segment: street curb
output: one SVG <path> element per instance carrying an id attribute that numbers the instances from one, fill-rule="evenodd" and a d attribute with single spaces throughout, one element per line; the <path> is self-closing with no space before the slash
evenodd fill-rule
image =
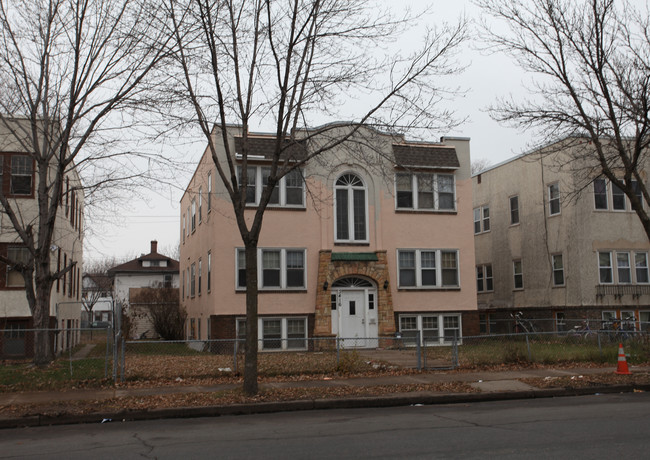
<path id="1" fill-rule="evenodd" d="M 650 392 L 650 383 L 641 385 L 621 385 L 599 386 L 584 388 L 560 388 L 507 392 L 479 393 L 460 393 L 446 394 L 420 393 L 416 395 L 402 394 L 386 396 L 333 399 L 320 399 L 242 404 L 200 407 L 187 407 L 133 411 L 124 411 L 75 415 L 70 414 L 52 415 L 33 415 L 24 417 L 0 419 L 0 429 L 45 426 L 151 420 L 183 418 L 213 417 L 313 410 L 372 408 L 425 405 L 435 405 L 533 399 L 601 394 L 630 393 L 636 391 Z"/>

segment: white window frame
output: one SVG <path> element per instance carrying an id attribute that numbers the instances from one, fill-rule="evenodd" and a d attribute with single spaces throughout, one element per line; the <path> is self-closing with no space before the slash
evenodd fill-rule
<path id="1" fill-rule="evenodd" d="M 258 274 L 258 287 L 259 291 L 275 291 L 279 290 L 300 291 L 307 290 L 307 257 L 306 248 L 284 248 L 265 247 L 261 248 L 257 248 Z M 264 286 L 263 279 L 263 253 L 266 252 L 276 251 L 280 252 L 280 286 Z M 287 252 L 302 252 L 303 256 L 303 286 L 288 286 L 288 279 Z M 235 253 L 235 287 L 237 291 L 245 291 L 247 287 L 239 285 L 239 271 L 246 268 L 240 268 L 239 257 L 239 253 L 244 254 L 245 261 L 245 248 L 236 248 Z"/>
<path id="2" fill-rule="evenodd" d="M 547 185 L 547 189 L 548 203 L 548 208 L 549 216 L 561 215 L 561 206 L 560 195 L 561 197 L 560 191 L 559 182 L 555 182 Z M 557 202 L 557 211 L 553 213 L 553 203 Z M 557 196 L 554 196 L 554 188 Z"/>
<path id="3" fill-rule="evenodd" d="M 398 288 L 407 290 L 410 289 L 429 289 L 433 290 L 440 289 L 460 289 L 460 274 L 459 249 L 449 249 L 421 248 L 417 249 L 411 248 L 401 248 L 397 249 L 396 262 L 397 268 Z M 414 253 L 415 263 L 415 286 L 402 285 L 400 273 L 402 269 L 400 266 L 400 253 Z M 456 265 L 455 269 L 457 282 L 455 285 L 443 284 L 443 274 L 442 257 L 443 253 L 451 253 L 455 254 L 455 259 Z M 435 285 L 424 285 L 422 281 L 423 277 L 422 274 L 423 270 L 435 270 Z M 435 254 L 434 267 L 422 267 L 422 252 L 428 253 L 430 252 Z M 406 270 L 411 268 L 403 268 Z"/>
<path id="4" fill-rule="evenodd" d="M 630 253 L 626 251 L 615 251 L 616 269 L 616 275 L 618 284 L 633 284 L 632 271 L 632 267 L 630 261 Z M 627 273 L 627 280 L 622 280 L 626 277 L 621 275 L 625 273 Z"/>
<path id="5" fill-rule="evenodd" d="M 622 250 L 600 250 L 596 252 L 598 267 L 598 284 L 603 285 L 646 285 L 650 284 L 650 268 L 648 265 L 648 251 Z M 609 274 L 611 282 L 602 282 L 601 270 L 606 270 Z M 628 270 L 629 281 L 621 281 L 621 270 Z M 601 254 L 607 255 L 609 261 L 607 265 L 601 265 Z M 626 256 L 628 265 L 622 264 L 619 265 L 619 255 Z M 639 281 L 639 271 L 645 272 L 644 280 Z M 643 264 L 639 265 L 637 263 L 638 256 L 642 256 Z"/>
<path id="6" fill-rule="evenodd" d="M 473 209 L 474 227 L 474 234 L 479 234 L 488 232 L 491 230 L 490 215 L 490 205 L 484 205 Z M 478 225 L 478 231 L 476 230 Z"/>
<path id="7" fill-rule="evenodd" d="M 605 211 L 609 209 L 609 192 L 610 186 L 609 188 L 608 181 L 604 178 L 597 178 L 593 180 L 592 188 L 593 186 L 594 206 L 594 210 L 601 211 Z M 598 207 L 597 200 L 598 197 L 604 197 L 605 202 L 603 207 Z M 597 182 L 602 184 L 604 187 L 604 192 L 598 192 L 596 185 Z"/>
<path id="8" fill-rule="evenodd" d="M 207 175 L 207 185 L 208 189 L 207 200 L 207 211 L 209 214 L 211 210 L 212 198 L 213 187 L 212 180 L 212 174 L 210 170 Z"/>
<path id="9" fill-rule="evenodd" d="M 199 187 L 198 192 L 198 224 L 201 224 L 202 222 L 202 187 Z"/>
<path id="10" fill-rule="evenodd" d="M 190 298 L 194 298 L 196 294 L 196 264 L 192 263 L 190 267 Z"/>
<path id="11" fill-rule="evenodd" d="M 395 205 L 395 210 L 415 210 L 427 212 L 453 212 L 457 211 L 457 195 L 455 174 L 451 173 L 419 173 L 397 172 L 394 177 Z M 419 182 L 418 178 L 429 176 L 432 184 L 432 192 L 433 207 L 421 207 L 419 203 Z M 450 208 L 440 208 L 440 176 L 451 177 L 452 181 L 453 206 Z M 400 206 L 398 198 L 398 176 L 408 177 L 410 181 L 410 189 L 412 206 Z"/>
<path id="12" fill-rule="evenodd" d="M 398 329 L 406 346 L 416 346 L 415 340 L 410 340 L 414 336 L 405 336 L 404 332 L 414 332 L 419 331 L 420 335 L 421 345 L 431 345 L 436 346 L 451 345 L 453 340 L 447 340 L 444 334 L 445 330 L 445 319 L 452 319 L 457 320 L 459 326 L 452 329 L 458 331 L 457 340 L 460 345 L 462 342 L 462 315 L 453 313 L 406 313 L 398 315 Z M 426 318 L 436 318 L 437 322 L 437 329 L 425 329 L 423 319 Z M 402 319 L 411 319 L 415 318 L 416 322 L 416 328 L 402 329 Z M 425 331 L 434 331 L 437 330 L 437 338 L 427 338 L 425 342 Z"/>
<path id="13" fill-rule="evenodd" d="M 199 296 L 201 295 L 202 287 L 202 260 L 200 259 L 198 260 L 197 277 L 197 295 Z"/>
<path id="14" fill-rule="evenodd" d="M 196 229 L 196 201 L 194 198 L 191 203 L 191 232 L 194 233 Z"/>
<path id="15" fill-rule="evenodd" d="M 523 264 L 521 259 L 514 259 L 512 263 L 513 271 L 513 290 L 523 290 L 525 285 L 524 286 L 523 273 Z M 517 286 L 517 277 L 520 277 L 521 281 L 521 286 Z M 517 265 L 519 265 L 519 271 L 517 271 Z"/>
<path id="16" fill-rule="evenodd" d="M 308 322 L 306 316 L 274 316 L 272 317 L 262 317 L 258 318 L 258 329 L 259 333 L 258 350 L 270 352 L 275 351 L 298 350 L 304 350 L 308 349 Z M 280 340 L 280 347 L 264 347 L 268 343 L 264 337 L 264 323 L 268 321 L 280 321 L 280 339 L 266 339 L 269 340 Z M 304 335 L 300 338 L 297 337 L 289 338 L 288 322 L 292 320 L 297 321 L 302 321 L 304 325 Z M 246 337 L 245 331 L 246 317 L 236 318 L 236 335 L 237 339 L 242 340 Z M 298 341 L 304 341 L 304 346 L 298 347 L 289 345 Z"/>
<path id="17" fill-rule="evenodd" d="M 305 209 L 305 182 L 303 178 L 301 182 L 302 188 L 302 199 L 300 204 L 291 204 L 287 203 L 287 183 L 286 179 L 289 174 L 298 174 L 302 177 L 302 173 L 300 169 L 296 169 L 281 178 L 276 186 L 278 189 L 278 202 L 274 203 L 270 201 L 267 207 L 272 208 L 288 208 Z M 254 187 L 254 201 L 246 201 L 247 206 L 259 206 L 262 193 L 265 186 L 263 175 L 263 171 L 269 169 L 270 165 L 248 165 L 249 170 L 254 170 L 254 177 L 252 181 L 249 173 L 248 182 L 248 187 Z M 241 177 L 242 165 L 237 165 L 237 176 L 239 181 Z"/>
<path id="18" fill-rule="evenodd" d="M 602 212 L 606 211 L 615 212 L 634 212 L 628 196 L 617 187 L 608 179 L 600 177 L 595 179 L 592 184 L 594 195 L 594 210 Z M 604 195 L 606 203 L 606 207 L 596 207 L 596 182 L 598 181 L 604 183 L 605 189 Z M 623 207 L 615 208 L 614 205 L 614 197 L 619 194 L 615 192 L 615 187 L 621 191 L 624 200 L 623 203 Z M 636 194 L 641 202 L 643 208 L 645 209 L 645 201 L 642 194 L 638 190 L 638 186 L 633 185 L 639 182 L 635 180 L 632 180 L 633 188 L 637 189 Z M 601 192 L 599 195 L 603 195 Z"/>
<path id="19" fill-rule="evenodd" d="M 7 249 L 7 258 L 19 262 L 28 263 L 30 255 L 28 248 L 21 246 L 9 246 Z M 19 280 L 17 284 L 10 284 L 10 277 L 14 277 L 9 274 L 14 271 L 11 265 L 7 264 L 6 267 L 5 282 L 5 286 L 9 288 L 16 287 L 25 287 L 24 278 L 21 273 L 17 272 L 16 276 L 17 276 Z M 71 283 L 73 279 L 72 274 L 68 275 Z M 14 252 L 13 257 L 9 252 Z M 64 284 L 64 294 L 66 291 L 64 282 Z M 67 260 L 64 264 L 64 268 L 67 262 Z M 69 291 L 71 293 L 71 286 Z"/>
<path id="20" fill-rule="evenodd" d="M 185 243 L 186 235 L 186 216 L 183 212 L 182 219 L 182 239 L 183 243 Z"/>
<path id="21" fill-rule="evenodd" d="M 481 293 L 490 292 L 494 292 L 494 284 L 493 275 L 492 264 L 480 264 L 476 266 L 477 286 L 477 292 Z M 487 287 L 491 283 L 491 288 Z"/>
<path id="22" fill-rule="evenodd" d="M 212 263 L 211 262 L 212 257 L 211 251 L 208 251 L 207 256 L 207 272 L 206 289 L 208 293 L 211 291 L 211 278 L 212 272 L 211 267 Z"/>
<path id="23" fill-rule="evenodd" d="M 553 286 L 556 287 L 561 287 L 566 285 L 566 283 L 563 254 L 560 253 L 556 254 L 552 254 L 551 257 L 552 278 Z M 556 273 L 561 273 L 562 279 L 562 283 L 556 283 Z M 556 262 L 557 258 L 559 258 L 561 264 L 560 268 L 556 267 Z"/>
<path id="24" fill-rule="evenodd" d="M 650 284 L 650 274 L 648 264 L 648 253 L 641 251 L 634 251 L 634 275 L 636 284 Z M 645 277 L 646 281 L 639 281 L 639 271 L 640 269 L 645 271 Z M 643 256 L 644 261 L 644 265 L 638 265 L 637 260 L 638 255 Z"/>
<path id="25" fill-rule="evenodd" d="M 369 226 L 368 203 L 369 196 L 367 184 L 361 175 L 355 172 L 347 171 L 337 176 L 334 182 L 334 241 L 338 243 L 369 243 Z M 339 238 L 337 226 L 339 218 L 338 214 L 337 197 L 339 190 L 347 191 L 347 211 L 348 233 L 347 238 Z M 354 225 L 355 221 L 354 202 L 354 191 L 364 191 L 364 238 L 356 238 Z M 338 180 L 345 175 L 351 175 L 357 177 L 360 181 L 362 185 L 337 185 Z"/>
<path id="26" fill-rule="evenodd" d="M 511 226 L 519 225 L 520 224 L 519 199 L 519 195 L 514 195 L 510 197 L 509 198 L 510 223 Z M 516 200 L 516 207 L 513 208 L 513 200 Z M 514 213 L 516 213 L 516 222 L 513 218 Z"/>
<path id="27" fill-rule="evenodd" d="M 26 155 L 12 155 L 10 161 L 11 161 L 10 178 L 10 196 L 28 196 L 34 194 L 34 170 L 33 166 L 34 162 L 30 156 Z M 29 191 L 25 193 L 17 193 L 14 189 L 14 177 L 19 178 L 29 178 Z M 14 164 L 14 160 L 16 160 L 16 164 Z"/>

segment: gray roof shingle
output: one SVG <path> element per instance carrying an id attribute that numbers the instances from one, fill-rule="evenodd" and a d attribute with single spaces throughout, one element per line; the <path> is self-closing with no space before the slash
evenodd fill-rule
<path id="1" fill-rule="evenodd" d="M 393 144 L 393 151 L 396 163 L 400 166 L 406 167 L 459 168 L 460 164 L 454 147 L 439 145 L 433 145 Z"/>

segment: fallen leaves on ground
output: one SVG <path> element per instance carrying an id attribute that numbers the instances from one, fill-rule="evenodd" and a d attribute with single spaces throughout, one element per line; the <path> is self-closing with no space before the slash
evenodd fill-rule
<path id="1" fill-rule="evenodd" d="M 478 391 L 466 383 L 456 382 L 446 382 L 433 384 L 388 385 L 360 387 L 344 386 L 317 388 L 302 388 L 262 389 L 257 396 L 245 396 L 240 389 L 205 393 L 177 393 L 161 395 L 134 396 L 97 400 L 73 401 L 54 401 L 46 404 L 14 405 L 0 407 L 0 415 L 8 417 L 23 417 L 36 415 L 55 416 L 66 414 L 100 414 L 169 408 L 229 405 L 250 403 L 342 398 L 379 396 L 423 392 L 446 393 L 469 393 Z"/>
<path id="2" fill-rule="evenodd" d="M 618 385 L 650 385 L 650 373 L 642 372 L 635 372 L 630 375 L 620 375 L 613 372 L 608 373 L 585 375 L 576 375 L 556 377 L 534 378 L 519 379 L 523 382 L 538 388 L 585 388 L 597 386 Z"/>

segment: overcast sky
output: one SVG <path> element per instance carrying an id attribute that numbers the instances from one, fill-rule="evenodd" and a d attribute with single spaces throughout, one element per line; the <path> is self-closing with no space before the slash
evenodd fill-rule
<path id="1" fill-rule="evenodd" d="M 522 82 L 528 78 L 505 57 L 497 55 L 486 55 L 473 48 L 474 42 L 469 42 L 460 60 L 469 65 L 466 71 L 457 77 L 457 84 L 468 92 L 462 97 L 456 98 L 452 103 L 459 117 L 469 120 L 452 133 L 432 133 L 432 141 L 437 141 L 441 135 L 461 136 L 471 138 L 470 144 L 472 160 L 487 159 L 493 165 L 529 149 L 535 140 L 511 128 L 502 126 L 491 120 L 485 110 L 498 96 L 523 95 Z M 147 194 L 147 201 L 131 203 L 130 209 L 125 208 L 119 219 L 123 225 L 108 226 L 87 221 L 85 225 L 93 230 L 93 234 L 86 236 L 84 261 L 98 260 L 114 256 L 118 258 L 127 256 L 132 257 L 149 252 L 151 239 L 157 239 L 160 250 L 166 250 L 178 244 L 180 214 L 178 202 L 189 180 L 189 174 L 179 174 L 177 186 L 166 191 Z M 415 8 L 433 4 L 432 20 L 454 22 L 462 13 L 470 19 L 477 19 L 477 9 L 469 0 L 437 1 L 419 0 L 399 1 L 400 6 L 410 2 Z M 198 161 L 204 149 L 204 143 L 188 147 L 187 160 Z M 413 40 L 405 37 L 403 44 L 406 49 Z"/>

